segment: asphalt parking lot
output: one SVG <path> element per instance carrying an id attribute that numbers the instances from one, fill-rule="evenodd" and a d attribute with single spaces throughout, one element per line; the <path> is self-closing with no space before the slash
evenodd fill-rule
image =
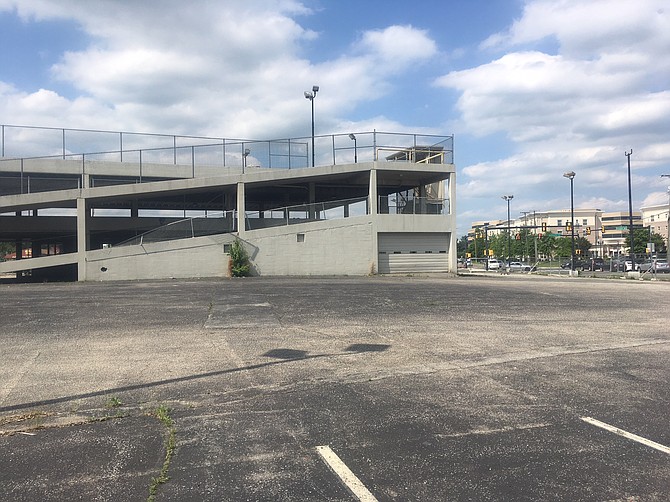
<path id="1" fill-rule="evenodd" d="M 511 275 L 486 277 L 261 278 L 229 280 L 1 285 L 0 348 L 0 500 L 97 500 L 362 501 L 666 501 L 670 492 L 670 282 Z"/>

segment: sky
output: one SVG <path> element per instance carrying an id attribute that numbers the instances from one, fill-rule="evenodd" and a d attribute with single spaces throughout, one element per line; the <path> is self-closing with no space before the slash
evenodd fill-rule
<path id="1" fill-rule="evenodd" d="M 311 126 L 310 106 L 302 93 L 317 84 L 321 88 L 315 100 L 316 135 L 378 130 L 455 136 L 458 234 L 465 234 L 473 221 L 506 219 L 507 204 L 500 196 L 512 193 L 511 213 L 570 208 L 570 186 L 563 173 L 574 170 L 574 207 L 628 211 L 627 152 L 631 150 L 633 207 L 667 203 L 670 168 L 670 2 L 666 0 L 401 0 L 189 0 L 0 0 L 0 124 L 264 139 L 310 136 Z"/>

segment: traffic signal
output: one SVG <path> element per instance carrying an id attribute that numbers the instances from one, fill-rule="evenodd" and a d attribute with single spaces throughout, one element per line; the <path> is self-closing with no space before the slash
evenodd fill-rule
<path id="1" fill-rule="evenodd" d="M 515 239 L 517 240 L 521 240 L 521 236 L 520 233 L 516 233 L 515 235 Z"/>
<path id="2" fill-rule="evenodd" d="M 548 223 L 544 222 L 542 224 L 542 232 L 546 232 L 547 230 L 547 224 Z"/>
<path id="3" fill-rule="evenodd" d="M 566 231 L 570 231 L 572 228 L 572 223 L 569 221 L 567 221 L 565 225 Z"/>
<path id="4" fill-rule="evenodd" d="M 581 248 L 580 250 L 579 248 L 575 250 L 575 252 L 578 256 L 579 255 L 581 254 Z"/>
<path id="5" fill-rule="evenodd" d="M 542 233 L 539 233 L 538 236 L 539 239 L 542 239 L 543 235 Z"/>
<path id="6" fill-rule="evenodd" d="M 601 232 L 603 235 L 606 233 L 605 227 L 602 227 Z"/>
<path id="7" fill-rule="evenodd" d="M 587 227 L 586 230 L 586 235 L 591 235 L 591 227 Z"/>

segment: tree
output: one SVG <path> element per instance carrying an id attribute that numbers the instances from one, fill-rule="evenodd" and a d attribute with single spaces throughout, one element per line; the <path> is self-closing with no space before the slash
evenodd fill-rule
<path id="1" fill-rule="evenodd" d="M 535 237 L 530 228 L 520 228 L 518 232 L 512 236 L 513 240 L 512 245 L 512 256 L 519 257 L 527 257 L 534 256 L 535 252 L 535 246 L 534 241 Z"/>
<path id="2" fill-rule="evenodd" d="M 634 253 L 642 255 L 646 253 L 647 243 L 651 242 L 655 244 L 655 248 L 656 252 L 659 252 L 665 248 L 664 240 L 662 236 L 654 232 L 650 232 L 650 228 L 635 228 L 633 232 L 634 238 Z M 627 234 L 625 244 L 630 250 L 630 234 Z"/>
<path id="3" fill-rule="evenodd" d="M 560 257 L 570 257 L 572 253 L 572 242 L 570 236 L 564 236 L 556 239 L 555 256 Z"/>
<path id="4" fill-rule="evenodd" d="M 585 257 L 589 256 L 589 252 L 592 246 L 592 244 L 586 238 L 582 237 L 575 238 L 575 249 L 581 251 L 581 257 Z"/>
<path id="5" fill-rule="evenodd" d="M 546 233 L 538 240 L 538 252 L 546 256 L 546 257 L 553 258 L 555 255 L 557 243 L 557 238 L 553 235 Z"/>
<path id="6" fill-rule="evenodd" d="M 506 258 L 507 240 L 507 233 L 508 232 L 504 231 L 500 233 L 495 235 L 490 235 L 488 241 L 489 245 L 489 249 L 493 250 L 494 255 L 499 258 Z"/>
<path id="7" fill-rule="evenodd" d="M 5 256 L 8 254 L 16 252 L 15 251 L 15 243 L 11 242 L 0 242 L 0 261 L 3 261 Z"/>
<path id="8" fill-rule="evenodd" d="M 467 251 L 468 253 L 468 235 L 464 235 L 458 239 L 457 244 L 457 256 L 462 258 L 465 257 Z"/>

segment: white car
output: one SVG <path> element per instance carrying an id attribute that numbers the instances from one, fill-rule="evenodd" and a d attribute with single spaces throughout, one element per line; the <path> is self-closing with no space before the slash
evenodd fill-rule
<path id="1" fill-rule="evenodd" d="M 488 258 L 488 268 L 489 270 L 493 270 L 500 269 L 502 265 L 498 260 L 494 258 L 490 258 L 489 260 Z"/>
<path id="2" fill-rule="evenodd" d="M 510 272 L 511 271 L 521 271 L 530 272 L 532 267 L 530 265 L 519 262 L 513 261 L 509 263 Z"/>

